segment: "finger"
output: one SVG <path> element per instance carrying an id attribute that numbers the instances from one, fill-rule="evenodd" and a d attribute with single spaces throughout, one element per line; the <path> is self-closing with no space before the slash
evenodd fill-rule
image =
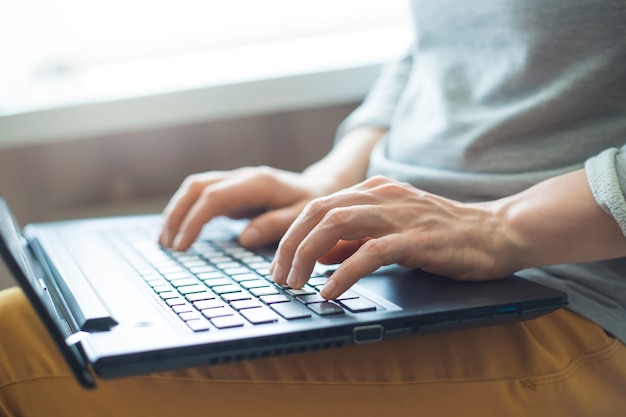
<path id="1" fill-rule="evenodd" d="M 387 184 L 398 183 L 384 176 L 376 175 L 354 185 L 347 189 L 351 191 L 367 190 L 381 186 Z"/>
<path id="2" fill-rule="evenodd" d="M 321 296 L 326 299 L 335 299 L 357 282 L 361 278 L 372 273 L 382 266 L 393 264 L 407 255 L 408 245 L 403 244 L 399 235 L 395 234 L 391 234 L 375 239 L 371 239 L 366 242 L 351 256 L 344 261 L 333 273 L 320 292 Z"/>
<path id="3" fill-rule="evenodd" d="M 323 206 L 323 201 L 327 198 L 319 198 L 308 203 L 296 219 L 290 226 L 280 241 L 269 270 L 273 280 L 280 285 L 286 285 L 287 277 L 296 249 L 300 243 L 319 221 L 324 213 L 323 209 L 315 206 Z"/>
<path id="4" fill-rule="evenodd" d="M 331 250 L 318 259 L 318 262 L 328 265 L 337 264 L 342 262 L 346 259 L 352 255 L 359 249 L 362 244 L 366 242 L 369 238 L 362 239 L 351 241 L 340 240 Z"/>
<path id="5" fill-rule="evenodd" d="M 337 210 L 338 208 L 357 205 L 367 200 L 367 196 L 359 192 L 347 192 L 343 191 L 329 196 L 316 199 L 309 202 L 289 228 L 281 240 L 270 268 L 273 280 L 283 286 L 287 280 L 287 275 L 290 271 L 296 251 L 302 242 L 322 220 L 330 210 Z M 333 247 L 341 236 L 339 236 L 325 252 L 319 254 L 320 257 Z"/>
<path id="6" fill-rule="evenodd" d="M 283 235 L 299 214 L 307 201 L 303 201 L 288 207 L 272 210 L 258 216 L 252 219 L 239 237 L 239 242 L 245 247 L 251 248 L 264 246 L 278 241 Z"/>
<path id="7" fill-rule="evenodd" d="M 317 260 L 326 254 L 337 245 L 340 240 L 354 240 L 385 235 L 393 230 L 380 215 L 381 208 L 376 206 L 357 206 L 351 207 L 332 208 L 327 214 L 301 242 L 296 250 L 287 278 L 287 284 L 295 288 L 299 288 L 307 282 Z"/>
<path id="8" fill-rule="evenodd" d="M 267 183 L 256 178 L 245 176 L 241 177 L 229 178 L 204 188 L 182 221 L 177 234 L 174 240 L 173 245 L 176 250 L 183 251 L 187 249 L 197 237 L 204 224 L 217 215 L 227 215 L 231 212 L 241 207 L 267 207 L 271 197 L 271 190 Z"/>
<path id="9" fill-rule="evenodd" d="M 182 222 L 187 214 L 198 198 L 204 188 L 212 184 L 222 180 L 227 177 L 225 172 L 210 172 L 212 173 L 197 174 L 187 177 L 183 183 L 170 200 L 163 211 L 164 222 L 159 237 L 159 243 L 165 247 L 171 247 Z"/>

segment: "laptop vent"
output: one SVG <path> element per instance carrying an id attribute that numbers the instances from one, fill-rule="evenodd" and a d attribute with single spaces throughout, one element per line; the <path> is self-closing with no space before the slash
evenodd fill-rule
<path id="1" fill-rule="evenodd" d="M 243 354 L 226 355 L 215 357 L 209 360 L 208 364 L 212 365 L 223 364 L 231 362 L 264 358 L 275 356 L 289 355 L 290 354 L 324 350 L 343 346 L 345 343 L 341 341 L 336 341 L 334 342 L 315 343 L 306 345 L 292 346 L 281 348 L 275 348 L 259 349 Z"/>

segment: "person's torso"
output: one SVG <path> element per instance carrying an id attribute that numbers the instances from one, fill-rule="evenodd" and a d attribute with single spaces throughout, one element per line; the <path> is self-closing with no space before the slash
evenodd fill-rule
<path id="1" fill-rule="evenodd" d="M 476 200 L 496 197 L 518 191 L 545 178 L 582 167 L 584 160 L 609 147 L 626 143 L 626 2 L 593 0 L 492 0 L 459 2 L 455 0 L 426 1 L 416 0 L 411 3 L 417 38 L 413 47 L 413 67 L 407 86 L 398 104 L 387 140 L 373 154 L 369 174 L 406 171 L 403 179 L 434 192 L 462 199 Z M 459 187 L 451 186 L 458 175 Z"/>

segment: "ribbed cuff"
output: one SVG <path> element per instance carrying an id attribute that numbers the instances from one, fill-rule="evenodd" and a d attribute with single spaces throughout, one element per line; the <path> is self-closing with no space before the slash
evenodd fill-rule
<path id="1" fill-rule="evenodd" d="M 626 235 L 626 202 L 620 183 L 616 165 L 618 163 L 616 159 L 619 150 L 615 148 L 611 148 L 586 161 L 585 167 L 590 187 L 597 203 L 609 214 L 615 219 L 625 237 Z"/>

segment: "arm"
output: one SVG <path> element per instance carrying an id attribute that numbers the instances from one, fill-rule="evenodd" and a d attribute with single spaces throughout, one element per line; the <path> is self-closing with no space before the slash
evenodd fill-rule
<path id="1" fill-rule="evenodd" d="M 488 205 L 508 230 L 517 248 L 517 260 L 510 261 L 512 270 L 555 264 L 587 262 L 603 260 L 626 256 L 626 239 L 616 221 L 598 205 L 590 187 L 585 170 L 580 170 L 572 173 L 547 180 L 523 192 Z"/>
<path id="2" fill-rule="evenodd" d="M 584 169 L 547 180 L 523 192 L 500 200 L 475 204 L 466 204 L 444 198 L 380 177 L 370 179 L 346 191 L 313 201 L 307 206 L 282 239 L 271 269 L 275 280 L 298 288 L 305 283 L 316 261 L 321 258 L 343 261 L 321 293 L 330 300 L 342 293 L 361 277 L 384 265 L 395 263 L 462 280 L 498 279 L 521 269 L 551 264 L 586 262 L 626 256 L 626 240 L 615 220 L 598 205 L 592 193 Z"/>
<path id="3" fill-rule="evenodd" d="M 502 210 L 522 242 L 536 242 L 531 245 L 525 243 L 527 264 L 533 266 L 551 264 L 595 261 L 625 256 L 624 250 L 626 243 L 626 202 L 624 198 L 626 191 L 626 146 L 621 149 L 611 148 L 586 161 L 585 169 L 546 181 L 520 194 L 502 200 Z"/>
<path id="4" fill-rule="evenodd" d="M 323 181 L 326 185 L 320 194 L 326 195 L 357 184 L 365 179 L 371 151 L 376 144 L 386 133 L 386 129 L 371 127 L 361 127 L 346 133 L 326 156 L 303 171 L 304 177 Z"/>

